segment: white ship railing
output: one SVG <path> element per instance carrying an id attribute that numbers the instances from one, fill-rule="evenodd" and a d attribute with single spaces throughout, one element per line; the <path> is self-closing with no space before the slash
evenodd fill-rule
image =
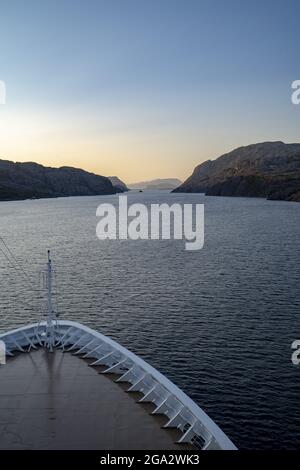
<path id="1" fill-rule="evenodd" d="M 95 366 L 99 365 L 107 367 L 101 373 L 113 373 L 119 375 L 117 382 L 126 382 L 130 384 L 127 392 L 139 392 L 144 396 L 138 401 L 151 403 L 155 406 L 152 414 L 163 414 L 169 419 L 164 428 L 178 428 L 182 433 L 178 443 L 191 443 L 203 450 L 236 450 L 235 446 L 222 430 L 215 423 L 198 405 L 173 383 L 149 364 L 139 357 L 108 337 L 88 327 L 76 322 L 63 320 L 58 322 L 58 329 L 56 333 L 56 346 L 94 360 L 90 365 Z M 15 351 L 25 352 L 26 348 L 30 349 L 45 345 L 46 322 L 38 324 L 32 324 L 0 335 L 0 340 L 4 341 L 7 355 L 13 355 Z"/>

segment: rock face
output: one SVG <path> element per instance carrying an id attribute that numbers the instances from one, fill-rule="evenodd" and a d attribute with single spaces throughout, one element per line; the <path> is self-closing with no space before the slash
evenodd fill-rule
<path id="1" fill-rule="evenodd" d="M 123 193 L 124 192 L 129 191 L 129 190 L 125 183 L 116 176 L 110 176 L 108 177 L 111 182 L 115 188 L 117 192 Z"/>
<path id="2" fill-rule="evenodd" d="M 286 144 L 282 142 L 266 142 L 242 147 L 224 155 L 213 161 L 209 160 L 196 167 L 192 175 L 180 186 L 173 192 L 197 192 L 206 193 L 206 195 L 223 196 L 260 197 L 277 200 L 300 201 L 300 144 Z"/>
<path id="3" fill-rule="evenodd" d="M 8 161 L 0 160 L 0 200 L 15 200 L 33 198 L 45 198 L 71 196 L 100 195 L 111 194 L 115 194 L 116 190 L 108 178 L 83 171 L 84 170 L 69 167 L 53 168 L 45 167 L 35 163 L 15 163 Z"/>
<path id="4" fill-rule="evenodd" d="M 167 178 L 165 179 L 157 179 L 148 181 L 144 181 L 136 183 L 131 184 L 129 185 L 130 189 L 154 190 L 170 190 L 174 189 L 179 186 L 183 182 L 176 178 Z"/>

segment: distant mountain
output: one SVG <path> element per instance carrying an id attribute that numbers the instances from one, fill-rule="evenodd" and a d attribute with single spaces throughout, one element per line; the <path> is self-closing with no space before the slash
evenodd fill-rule
<path id="1" fill-rule="evenodd" d="M 179 179 L 173 178 L 167 178 L 165 179 L 156 179 L 148 181 L 144 181 L 136 183 L 130 184 L 128 185 L 130 189 L 154 190 L 171 190 L 177 187 L 183 183 Z"/>
<path id="2" fill-rule="evenodd" d="M 261 197 L 278 200 L 300 201 L 300 144 L 286 144 L 282 142 L 265 142 L 238 148 L 214 160 L 209 160 L 196 167 L 192 175 L 180 186 L 173 191 L 190 193 L 200 192 L 215 196 L 228 196 Z"/>
<path id="3" fill-rule="evenodd" d="M 125 192 L 129 190 L 125 183 L 117 177 L 115 176 L 110 176 L 108 177 L 111 182 L 115 188 L 116 188 L 117 192 Z"/>
<path id="4" fill-rule="evenodd" d="M 108 178 L 90 173 L 83 170 L 70 167 L 53 168 L 45 167 L 36 163 L 14 163 L 10 161 L 0 160 L 0 200 L 15 200 L 33 198 L 45 198 L 69 196 L 101 195 L 110 194 L 115 194 L 116 190 Z"/>

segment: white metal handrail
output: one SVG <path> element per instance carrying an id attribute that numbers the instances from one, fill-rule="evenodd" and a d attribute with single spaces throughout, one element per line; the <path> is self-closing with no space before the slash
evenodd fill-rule
<path id="1" fill-rule="evenodd" d="M 166 427 L 170 426 L 179 428 L 183 434 L 178 443 L 196 442 L 199 437 L 203 442 L 202 448 L 208 450 L 236 450 L 235 445 L 208 415 L 189 397 L 173 383 L 153 367 L 145 361 L 110 338 L 84 325 L 72 321 L 63 320 L 58 321 L 59 333 L 55 343 L 61 347 L 84 352 L 85 356 L 95 358 L 95 365 L 100 364 L 107 366 L 106 373 L 112 372 L 120 375 L 117 381 L 125 381 L 132 384 L 128 391 L 139 391 L 144 395 L 141 401 L 151 401 L 156 407 L 153 413 L 165 414 L 169 419 Z M 22 351 L 26 345 L 30 348 L 41 343 L 40 330 L 46 327 L 46 321 L 39 324 L 32 324 L 0 335 L 0 339 L 6 343 L 7 353 L 12 355 L 14 350 Z"/>

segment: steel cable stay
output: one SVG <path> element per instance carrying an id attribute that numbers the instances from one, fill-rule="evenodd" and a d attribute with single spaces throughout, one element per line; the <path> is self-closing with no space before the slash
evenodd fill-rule
<path id="1" fill-rule="evenodd" d="M 16 267 L 11 259 L 3 249 L 0 245 L 0 250 L 4 256 L 8 261 L 10 266 L 19 273 L 19 271 L 17 267 Z M 33 311 L 35 308 L 31 303 L 30 307 L 29 304 L 23 299 L 21 304 L 27 307 L 29 306 Z M 10 314 L 9 313 L 1 320 L 4 321 L 8 318 Z M 30 284 L 29 285 L 31 289 L 32 287 L 32 285 Z M 27 284 L 28 284 L 28 283 L 27 279 L 25 279 Z M 22 275 L 23 279 L 25 278 Z"/>
<path id="2" fill-rule="evenodd" d="M 36 312 L 40 315 L 43 311 L 46 312 L 46 307 L 41 305 L 41 304 L 44 299 L 39 295 L 43 291 L 42 287 L 38 284 L 38 288 L 35 288 L 31 280 L 29 274 L 25 270 L 21 264 L 17 259 L 1 235 L 0 236 L 0 242 L 2 242 L 3 246 L 0 245 L 0 251 L 4 256 L 7 260 L 9 264 L 23 279 L 34 294 L 34 300 L 37 302 L 29 303 L 22 298 L 22 303 L 29 311 Z M 5 321 L 9 316 L 8 313 L 1 321 Z"/>
<path id="3" fill-rule="evenodd" d="M 12 252 L 7 245 L 4 240 L 0 235 L 0 240 L 3 244 L 5 248 L 4 250 L 0 245 L 0 250 L 13 268 L 19 273 L 22 273 L 22 275 L 25 281 L 32 290 L 36 292 L 37 291 L 31 281 L 28 274 L 24 269 L 20 263 L 13 254 Z M 9 254 L 5 253 L 5 249 L 7 250 Z"/>

